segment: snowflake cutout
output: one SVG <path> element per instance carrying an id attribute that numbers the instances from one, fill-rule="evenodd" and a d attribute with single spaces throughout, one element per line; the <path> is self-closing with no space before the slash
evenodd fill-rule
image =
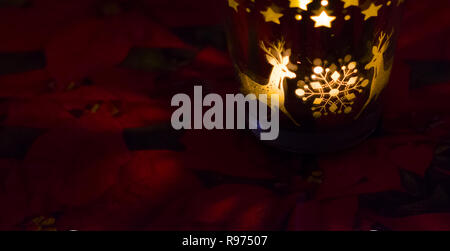
<path id="1" fill-rule="evenodd" d="M 328 67 L 328 63 L 326 60 L 322 65 L 322 60 L 318 59 L 314 60 L 313 74 L 309 77 L 305 77 L 305 81 L 301 80 L 298 83 L 298 88 L 294 93 L 305 102 L 312 101 L 312 109 L 314 118 L 318 118 L 332 114 L 348 114 L 352 112 L 354 103 L 358 94 L 362 93 L 364 88 L 369 85 L 369 81 L 358 74 L 357 63 L 351 60 L 351 56 L 347 55 L 344 60 L 339 58 L 340 69 L 334 64 Z"/>

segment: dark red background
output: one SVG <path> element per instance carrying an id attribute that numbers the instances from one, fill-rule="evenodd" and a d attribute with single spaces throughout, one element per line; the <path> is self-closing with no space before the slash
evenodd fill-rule
<path id="1" fill-rule="evenodd" d="M 202 83 L 205 89 L 220 92 L 235 90 L 237 84 L 227 53 L 221 25 L 223 1 L 199 0 L 195 1 L 175 0 L 106 1 L 84 0 L 1 0 L 0 8 L 0 230 L 343 230 L 450 230 L 450 21 L 448 0 L 406 0 L 406 11 L 391 83 L 384 98 L 385 107 L 384 118 L 376 134 L 360 146 L 344 152 L 315 156 L 305 156 L 280 152 L 262 145 L 247 132 L 193 131 L 183 133 L 170 130 L 170 99 L 174 93 L 191 91 L 194 84 Z"/>

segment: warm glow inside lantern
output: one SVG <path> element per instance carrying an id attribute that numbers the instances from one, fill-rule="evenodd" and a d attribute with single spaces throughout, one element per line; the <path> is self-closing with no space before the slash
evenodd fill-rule
<path id="1" fill-rule="evenodd" d="M 227 0 L 229 16 L 227 28 L 230 52 L 235 64 L 241 83 L 241 91 L 245 94 L 279 94 L 279 108 L 286 120 L 282 122 L 280 138 L 276 144 L 289 150 L 308 152 L 316 152 L 334 150 L 347 147 L 358 143 L 374 131 L 380 116 L 379 97 L 388 82 L 393 63 L 395 43 L 403 0 Z"/>

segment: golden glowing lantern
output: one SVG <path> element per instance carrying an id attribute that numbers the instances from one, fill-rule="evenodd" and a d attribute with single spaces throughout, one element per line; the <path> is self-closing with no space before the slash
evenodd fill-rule
<path id="1" fill-rule="evenodd" d="M 241 91 L 245 94 L 256 94 L 279 95 L 279 109 L 285 115 L 281 123 L 281 135 L 273 144 L 289 150 L 305 152 L 314 152 L 329 151 L 349 147 L 363 140 L 374 131 L 380 116 L 379 97 L 388 82 L 393 62 L 395 42 L 403 0 L 226 0 L 228 4 L 229 19 L 227 25 L 229 49 L 237 70 L 241 84 Z"/>

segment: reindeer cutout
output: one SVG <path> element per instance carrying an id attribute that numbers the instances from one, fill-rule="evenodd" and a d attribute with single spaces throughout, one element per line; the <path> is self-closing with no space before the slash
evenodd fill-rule
<path id="1" fill-rule="evenodd" d="M 257 97 L 261 94 L 265 94 L 269 96 L 275 94 L 279 96 L 279 109 L 295 123 L 293 124 L 299 125 L 286 109 L 284 105 L 285 98 L 284 89 L 284 83 L 286 78 L 292 79 L 296 78 L 296 74 L 288 69 L 287 67 L 290 63 L 289 55 L 290 53 L 284 49 L 284 42 L 278 42 L 277 45 L 270 45 L 268 49 L 262 41 L 260 47 L 266 54 L 265 56 L 268 63 L 273 66 L 268 82 L 264 85 L 257 83 L 245 74 L 241 73 L 239 74 L 241 79 L 243 92 L 249 94 L 255 94 Z M 260 101 L 267 102 L 268 107 L 271 107 L 270 98 L 266 101 Z"/>
<path id="2" fill-rule="evenodd" d="M 383 31 L 379 37 L 377 46 L 373 46 L 372 50 L 373 58 L 365 67 L 366 71 L 367 70 L 373 69 L 373 74 L 371 82 L 371 87 L 369 97 L 361 111 L 357 116 L 358 119 L 362 113 L 372 101 L 378 99 L 381 92 L 385 87 L 389 80 L 391 70 L 392 66 L 385 70 L 384 54 L 390 44 L 393 32 L 388 36 Z"/>
<path id="3" fill-rule="evenodd" d="M 269 49 L 265 46 L 263 42 L 261 42 L 261 47 L 264 52 L 266 52 L 266 58 L 268 63 L 273 66 L 270 76 L 268 85 L 274 88 L 278 88 L 280 90 L 284 93 L 284 82 L 285 78 L 292 79 L 296 77 L 296 74 L 288 69 L 287 66 L 290 63 L 289 56 L 283 56 L 284 50 L 284 43 L 280 41 L 276 47 L 272 45 Z"/>

